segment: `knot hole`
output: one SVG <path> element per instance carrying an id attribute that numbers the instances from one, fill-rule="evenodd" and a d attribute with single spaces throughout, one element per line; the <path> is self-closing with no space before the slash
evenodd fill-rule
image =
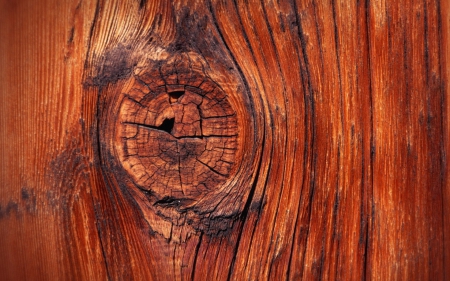
<path id="1" fill-rule="evenodd" d="M 170 103 L 174 103 L 178 101 L 178 99 L 186 92 L 182 91 L 174 91 L 169 93 L 169 99 Z"/>
<path id="2" fill-rule="evenodd" d="M 172 130 L 173 130 L 174 124 L 175 119 L 173 118 L 167 118 L 169 119 L 165 119 L 160 126 L 157 127 L 157 129 L 164 131 L 170 134 L 171 134 Z"/>

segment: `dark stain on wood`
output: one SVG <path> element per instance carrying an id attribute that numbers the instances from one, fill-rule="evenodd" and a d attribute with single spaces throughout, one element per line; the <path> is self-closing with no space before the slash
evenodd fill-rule
<path id="1" fill-rule="evenodd" d="M 136 63 L 131 56 L 132 52 L 131 46 L 127 46 L 120 44 L 119 45 L 106 51 L 101 57 L 96 70 L 97 76 L 87 79 L 84 86 L 95 86 L 99 87 L 108 85 L 108 84 L 117 82 L 118 80 L 123 79 L 129 76 L 132 70 Z"/>

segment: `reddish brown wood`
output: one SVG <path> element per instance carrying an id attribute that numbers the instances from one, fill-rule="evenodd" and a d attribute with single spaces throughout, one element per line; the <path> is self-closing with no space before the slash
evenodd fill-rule
<path id="1" fill-rule="evenodd" d="M 88 46 L 90 30 L 96 7 L 95 2 L 55 1 L 0 1 L 0 8 L 0 106 L 0 280 L 56 280 L 60 279 L 97 280 L 105 279 L 107 272 L 96 225 L 96 219 L 89 181 L 89 166 L 93 163 L 86 157 L 85 144 L 92 141 L 83 139 L 83 123 L 91 121 L 81 119 L 83 66 Z"/>
<path id="2" fill-rule="evenodd" d="M 53 1 L 20 1 L 0 1 L 0 159 L 0 280 L 333 280 L 445 280 L 450 278 L 450 179 L 448 169 L 450 150 L 449 52 L 450 8 L 448 1 L 399 0 L 393 1 L 280 0 L 276 1 Z"/>
<path id="3" fill-rule="evenodd" d="M 440 50 L 443 65 L 440 70 L 443 78 L 444 95 L 442 104 L 443 114 L 442 121 L 443 119 L 443 130 L 444 148 L 445 154 L 443 155 L 444 163 L 444 167 L 443 204 L 443 215 L 444 255 L 443 263 L 444 271 L 444 278 L 448 278 L 450 274 L 450 217 L 446 214 L 450 214 L 450 194 L 450 174 L 448 164 L 450 161 L 450 154 L 446 152 L 450 150 L 450 100 L 448 96 L 448 92 L 450 88 L 450 69 L 447 65 L 450 60 L 450 3 L 444 1 L 440 6 L 440 18 L 441 28 L 440 28 L 442 44 Z"/>
<path id="4" fill-rule="evenodd" d="M 142 211 L 149 217 L 148 221 L 151 231 L 155 231 L 172 240 L 172 228 L 187 226 L 213 233 L 228 229 L 244 206 L 235 202 L 234 206 L 223 207 L 216 218 L 203 215 L 213 213 L 217 206 L 225 197 L 234 196 L 234 200 L 238 200 L 248 193 L 244 184 L 236 184 L 238 164 L 246 161 L 242 156 L 242 143 L 247 136 L 238 129 L 238 120 L 231 99 L 221 86 L 213 81 L 204 70 L 205 66 L 200 59 L 184 53 L 182 55 L 161 59 L 154 63 L 140 67 L 117 92 L 109 95 L 111 111 L 107 105 L 99 135 L 104 152 L 106 175 L 125 185 L 131 190 Z M 160 217 L 168 227 L 161 229 L 153 225 L 155 215 Z M 244 120 L 240 120 L 240 126 L 247 126 Z M 243 95 L 242 91 L 232 94 Z M 222 225 L 214 227 L 215 222 Z M 226 89 L 230 91 L 229 84 Z"/>

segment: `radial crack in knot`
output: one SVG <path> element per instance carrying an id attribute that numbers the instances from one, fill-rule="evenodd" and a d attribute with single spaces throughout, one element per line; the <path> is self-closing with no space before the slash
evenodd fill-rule
<path id="1" fill-rule="evenodd" d="M 193 206 L 200 211 L 199 204 L 211 195 L 220 193 L 231 176 L 235 167 L 239 132 L 237 122 L 237 115 L 229 101 L 226 93 L 214 82 L 204 74 L 190 69 L 175 70 L 165 65 L 160 71 L 145 70 L 135 75 L 124 91 L 124 96 L 118 108 L 116 135 L 116 151 L 122 166 L 136 186 L 150 196 L 151 204 L 162 217 L 172 217 L 178 220 L 180 215 Z"/>

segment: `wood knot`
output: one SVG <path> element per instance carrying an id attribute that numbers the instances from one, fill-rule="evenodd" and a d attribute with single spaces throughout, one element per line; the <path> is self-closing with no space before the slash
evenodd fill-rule
<path id="1" fill-rule="evenodd" d="M 166 205 L 180 205 L 184 202 L 190 202 L 198 200 L 210 191 L 220 187 L 222 183 L 226 181 L 234 167 L 238 132 L 236 114 L 227 100 L 227 96 L 221 88 L 209 78 L 198 74 L 195 80 L 183 79 L 167 79 L 171 76 L 166 73 L 154 76 L 144 72 L 133 78 L 125 93 L 119 109 L 119 120 L 117 128 L 117 137 L 120 141 L 116 143 L 121 163 L 136 184 L 142 189 L 150 192 L 158 199 L 155 204 Z"/>
<path id="2" fill-rule="evenodd" d="M 201 231 L 205 233 L 224 233 L 231 228 L 244 211 L 250 197 L 253 184 L 259 170 L 262 133 L 257 130 L 258 120 L 254 115 L 253 102 L 238 73 L 229 70 L 229 64 L 210 60 L 195 53 L 175 53 L 153 60 L 146 57 L 136 65 L 128 78 L 103 87 L 98 114 L 99 120 L 99 137 L 102 171 L 107 181 L 107 186 L 122 194 L 136 215 L 141 214 L 154 234 L 158 233 L 169 239 L 175 239 L 174 232 L 186 235 L 192 231 Z"/>
<path id="3" fill-rule="evenodd" d="M 237 184 L 236 174 L 240 169 L 242 154 L 242 140 L 248 132 L 239 130 L 243 120 L 239 120 L 237 112 L 246 112 L 242 110 L 244 103 L 235 103 L 244 96 L 240 93 L 232 92 L 232 96 L 210 77 L 205 72 L 202 64 L 197 64 L 188 56 L 153 62 L 149 66 L 137 68 L 129 79 L 120 84 L 120 92 L 115 90 L 109 96 L 104 116 L 103 126 L 100 133 L 101 141 L 111 156 L 112 163 L 106 163 L 106 174 L 115 178 L 119 184 L 126 186 L 140 207 L 150 225 L 157 228 L 164 221 L 176 225 L 190 225 L 197 229 L 212 228 L 225 229 L 230 227 L 229 222 L 235 219 L 245 206 L 242 199 L 246 192 L 243 184 Z M 219 204 L 227 202 L 226 197 L 239 198 L 239 202 L 232 206 L 218 208 Z M 227 83 L 225 89 L 240 89 L 234 84 Z M 235 111 L 235 106 L 240 107 L 239 111 Z"/>

